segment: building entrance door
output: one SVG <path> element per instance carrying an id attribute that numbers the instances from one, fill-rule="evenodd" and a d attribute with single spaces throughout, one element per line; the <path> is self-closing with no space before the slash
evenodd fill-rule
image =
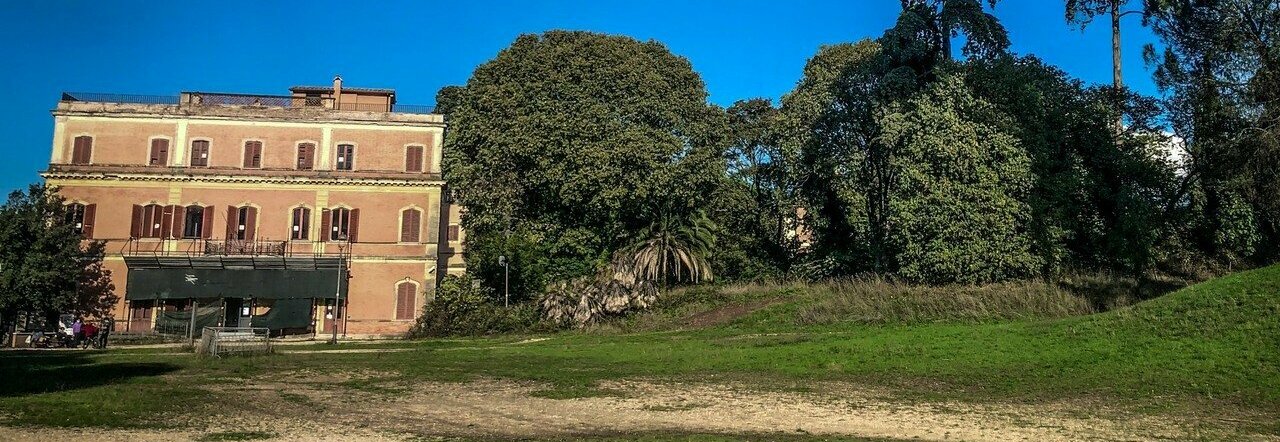
<path id="1" fill-rule="evenodd" d="M 225 298 L 225 305 L 224 318 L 223 327 L 240 327 L 241 310 L 244 305 L 244 300 L 237 298 Z"/>

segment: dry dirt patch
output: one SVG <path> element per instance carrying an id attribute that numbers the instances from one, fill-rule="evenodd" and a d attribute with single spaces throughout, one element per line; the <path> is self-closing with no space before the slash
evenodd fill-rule
<path id="1" fill-rule="evenodd" d="M 661 432 L 680 433 L 775 434 L 779 433 L 858 436 L 921 440 L 967 440 L 971 441 L 1180 440 L 1207 436 L 1171 420 L 1147 416 L 1106 413 L 1095 408 L 1085 417 L 1080 412 L 1081 404 L 1022 404 L 902 403 L 884 399 L 887 393 L 849 384 L 826 383 L 813 385 L 810 392 L 764 392 L 736 385 L 699 383 L 680 384 L 633 381 L 602 383 L 600 388 L 624 392 L 622 396 L 551 399 L 530 396 L 547 385 L 486 379 L 469 383 L 418 383 L 403 385 L 392 379 L 385 382 L 392 393 L 332 386 L 309 376 L 292 375 L 233 389 L 252 407 L 228 409 L 226 415 L 176 431 L 62 430 L 0 428 L 0 440 L 61 440 L 68 436 L 90 436 L 96 440 L 188 440 L 224 431 L 262 431 L 276 436 L 270 440 L 408 440 L 425 436 L 473 436 L 505 439 Z M 323 379 L 329 381 L 364 379 L 377 381 L 383 373 L 363 372 Z"/>

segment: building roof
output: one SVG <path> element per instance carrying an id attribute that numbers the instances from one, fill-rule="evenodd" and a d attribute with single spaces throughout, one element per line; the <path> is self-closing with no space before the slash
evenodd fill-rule
<path id="1" fill-rule="evenodd" d="M 372 94 L 380 94 L 395 95 L 395 89 L 381 88 L 371 88 L 349 87 L 345 86 L 341 88 L 345 92 L 363 93 Z M 333 86 L 295 86 L 288 89 L 292 92 L 318 92 L 333 93 Z"/>

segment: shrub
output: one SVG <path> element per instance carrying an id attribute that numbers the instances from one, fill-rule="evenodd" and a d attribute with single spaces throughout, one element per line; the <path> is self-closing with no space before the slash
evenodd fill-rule
<path id="1" fill-rule="evenodd" d="M 458 276 L 450 275 L 445 278 L 437 289 L 435 297 L 423 307 L 422 313 L 409 333 L 410 338 L 482 335 L 531 331 L 538 324 L 538 312 L 534 306 L 526 303 L 513 305 L 509 308 L 495 302 L 478 287 L 470 276 Z"/>

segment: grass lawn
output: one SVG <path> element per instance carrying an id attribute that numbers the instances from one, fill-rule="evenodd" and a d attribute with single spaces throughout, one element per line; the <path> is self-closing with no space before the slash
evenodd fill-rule
<path id="1" fill-rule="evenodd" d="M 219 411 L 211 405 L 218 394 L 209 386 L 234 384 L 301 370 L 318 373 L 365 370 L 376 375 L 343 382 L 340 387 L 391 394 L 417 380 L 460 382 L 484 377 L 545 383 L 541 397 L 564 398 L 616 394 L 599 388 L 600 381 L 632 379 L 687 382 L 732 382 L 762 389 L 801 391 L 822 387 L 824 381 L 859 383 L 885 388 L 901 400 L 940 399 L 980 402 L 1051 402 L 1103 403 L 1145 413 L 1212 413 L 1230 409 L 1280 420 L 1280 265 L 1208 281 L 1156 299 L 1106 313 L 1062 319 L 875 325 L 852 323 L 797 325 L 794 313 L 811 301 L 799 296 L 777 302 L 726 323 L 703 328 L 632 333 L 567 332 L 530 339 L 526 336 L 418 341 L 388 344 L 410 350 L 384 353 L 284 354 L 243 358 L 205 359 L 161 349 L 96 352 L 6 352 L 0 355 L 0 419 L 16 425 L 128 427 L 173 425 L 185 416 Z M 647 440 L 718 440 L 717 436 L 679 435 Z M 1280 435 L 1280 423 L 1251 430 Z M 371 346 L 344 344 L 340 348 L 367 348 Z"/>

